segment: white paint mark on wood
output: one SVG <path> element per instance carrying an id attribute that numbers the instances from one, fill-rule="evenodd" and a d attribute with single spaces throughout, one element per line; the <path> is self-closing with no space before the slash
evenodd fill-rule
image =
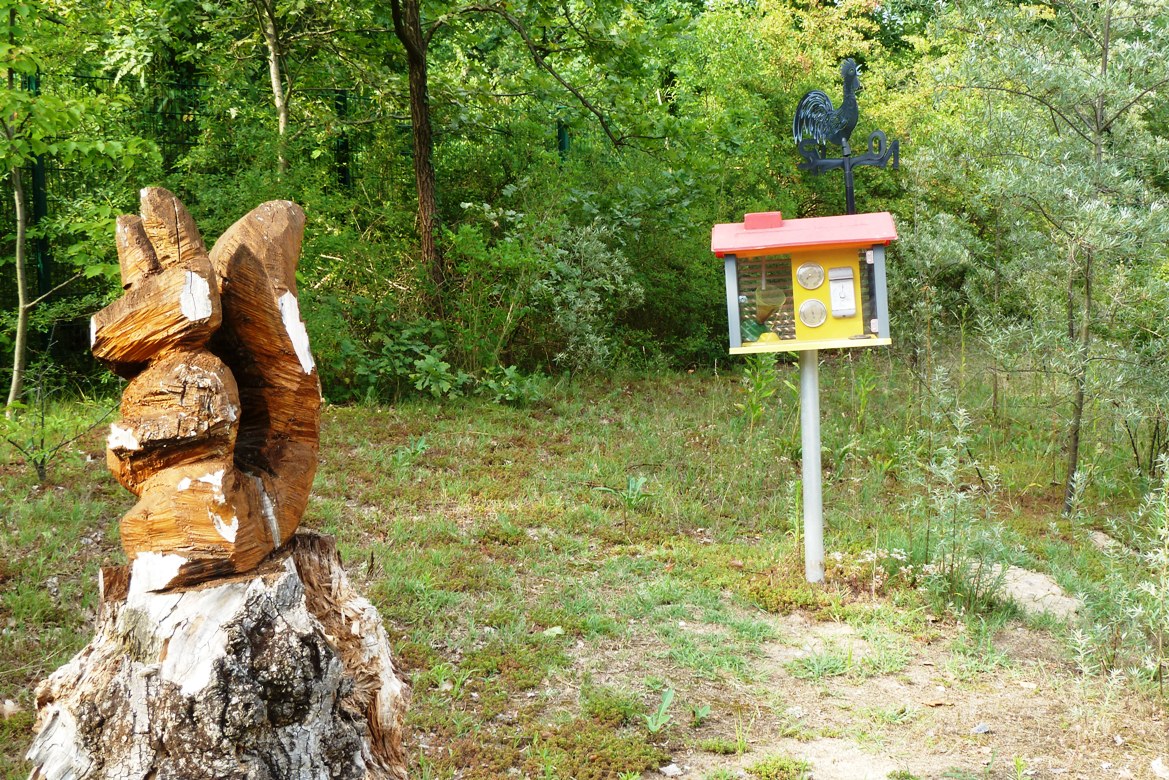
<path id="1" fill-rule="evenodd" d="M 91 351 L 96 342 L 97 326 L 96 317 L 91 317 L 90 322 L 90 339 Z"/>
<path id="2" fill-rule="evenodd" d="M 187 271 L 183 288 L 180 294 L 180 305 L 182 313 L 189 321 L 199 321 L 209 318 L 212 314 L 212 305 L 210 295 L 210 286 L 206 279 L 192 271 Z"/>
<path id="3" fill-rule="evenodd" d="M 207 511 L 217 532 L 230 544 L 234 544 L 239 527 L 239 523 L 238 516 L 233 515 L 231 519 L 230 523 L 225 523 L 221 517 L 210 510 Z"/>
<path id="4" fill-rule="evenodd" d="M 176 486 L 176 490 L 180 492 L 185 491 L 190 488 L 192 482 L 189 477 L 185 477 L 179 481 Z"/>
<path id="5" fill-rule="evenodd" d="M 220 491 L 222 490 L 223 478 L 225 473 L 225 469 L 221 469 L 215 472 L 206 474 L 198 478 L 198 481 L 211 485 L 213 489 Z"/>
<path id="6" fill-rule="evenodd" d="M 107 449 L 113 450 L 134 451 L 138 450 L 141 446 L 132 429 L 128 428 L 123 428 L 115 423 L 110 425 L 110 433 L 107 438 Z"/>
<path id="7" fill-rule="evenodd" d="M 290 291 L 283 293 L 279 300 L 279 306 L 285 328 L 293 345 L 296 354 L 305 373 L 309 374 L 314 370 L 315 364 L 309 348 L 308 335 L 304 324 L 301 320 L 296 296 Z"/>
<path id="8" fill-rule="evenodd" d="M 225 472 L 224 468 L 213 473 L 209 473 L 199 477 L 197 481 L 208 485 L 211 487 L 214 499 L 218 504 L 226 504 L 226 498 L 223 491 L 223 479 Z"/>
<path id="9" fill-rule="evenodd" d="M 174 580 L 182 566 L 188 562 L 187 558 L 176 554 L 170 553 L 163 554 L 151 552 L 140 552 L 132 562 L 130 592 L 143 593 L 155 591 L 165 588 Z"/>

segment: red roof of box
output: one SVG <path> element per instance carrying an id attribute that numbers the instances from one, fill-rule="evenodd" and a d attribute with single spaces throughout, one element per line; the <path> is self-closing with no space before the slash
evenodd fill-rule
<path id="1" fill-rule="evenodd" d="M 784 220 L 780 212 L 763 212 L 745 215 L 743 223 L 717 224 L 712 231 L 711 250 L 719 257 L 729 254 L 748 256 L 762 254 L 776 250 L 789 250 L 869 246 L 889 243 L 898 237 L 891 213 L 886 212 Z"/>

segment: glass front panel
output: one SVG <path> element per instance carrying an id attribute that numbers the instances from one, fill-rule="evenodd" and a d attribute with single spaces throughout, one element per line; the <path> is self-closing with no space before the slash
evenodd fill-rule
<path id="1" fill-rule="evenodd" d="M 770 341 L 791 340 L 796 339 L 792 268 L 790 255 L 752 258 L 739 258 L 736 263 L 738 283 L 741 338 L 744 345 Z"/>

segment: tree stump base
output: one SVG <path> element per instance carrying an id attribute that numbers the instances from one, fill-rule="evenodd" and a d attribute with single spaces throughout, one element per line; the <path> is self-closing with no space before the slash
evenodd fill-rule
<path id="1" fill-rule="evenodd" d="M 300 532 L 254 572 L 192 588 L 155 593 L 130 567 L 102 570 L 102 605 L 94 640 L 37 687 L 37 737 L 28 754 L 35 780 L 244 780 L 404 780 L 406 773 L 400 726 L 410 691 L 394 671 L 388 639 L 377 610 L 351 587 L 332 538 Z"/>

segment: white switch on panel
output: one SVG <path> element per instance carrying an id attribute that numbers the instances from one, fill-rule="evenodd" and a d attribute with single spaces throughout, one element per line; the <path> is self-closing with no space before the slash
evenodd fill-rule
<path id="1" fill-rule="evenodd" d="M 830 289 L 830 303 L 833 316 L 839 318 L 854 316 L 856 312 L 856 304 L 853 280 L 853 268 L 831 268 L 828 273 Z"/>

